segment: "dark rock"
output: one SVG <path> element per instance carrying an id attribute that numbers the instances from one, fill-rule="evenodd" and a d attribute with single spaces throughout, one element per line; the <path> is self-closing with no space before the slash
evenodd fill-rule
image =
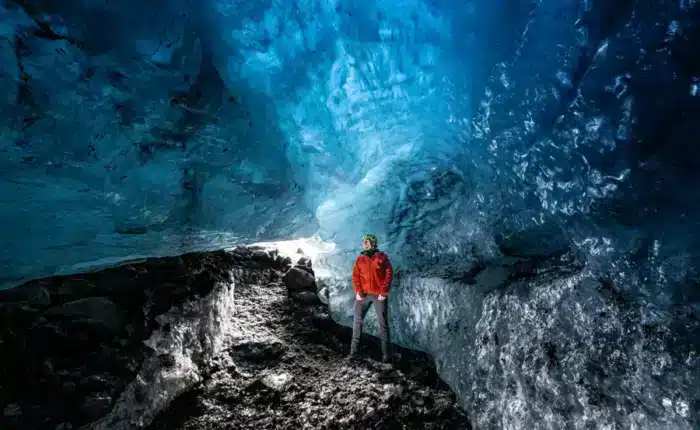
<path id="1" fill-rule="evenodd" d="M 286 428 L 389 429 L 397 428 L 412 429 L 470 429 L 469 420 L 455 404 L 455 397 L 437 377 L 430 358 L 421 353 L 401 349 L 392 370 L 377 360 L 381 355 L 379 345 L 373 338 L 363 342 L 362 357 L 354 363 L 345 360 L 351 330 L 334 324 L 325 305 L 301 303 L 295 300 L 282 300 L 287 294 L 286 288 L 272 284 L 264 288 L 248 285 L 237 285 L 237 333 L 224 364 L 208 375 L 198 389 L 190 391 L 174 401 L 150 426 L 151 430 L 181 428 L 204 429 L 220 429 L 229 428 L 259 430 Z M 301 293 L 315 294 L 307 291 L 295 291 L 291 296 Z"/>
<path id="2" fill-rule="evenodd" d="M 0 290 L 0 302 L 20 302 L 37 307 L 43 307 L 51 305 L 51 295 L 48 290 L 48 289 L 41 285 L 33 285 L 29 284 L 27 285 L 7 290 Z"/>
<path id="3" fill-rule="evenodd" d="M 65 277 L 60 280 L 60 285 L 58 289 L 58 295 L 67 300 L 74 300 L 77 298 L 92 296 L 98 294 L 98 292 L 95 283 L 88 279 L 80 278 Z"/>
<path id="4" fill-rule="evenodd" d="M 97 294 L 112 297 L 116 300 L 124 299 L 129 300 L 134 299 L 138 300 L 138 298 L 144 289 L 139 283 L 140 277 L 148 272 L 137 269 L 132 265 L 123 266 L 122 270 L 107 272 L 99 272 L 95 274 L 95 282 Z"/>
<path id="5" fill-rule="evenodd" d="M 37 320 L 41 317 L 40 311 L 34 308 L 21 303 L 14 303 L 3 306 L 0 310 L 0 320 L 3 324 L 0 328 L 9 329 L 15 327 L 20 327 L 24 329 L 28 328 L 35 324 Z"/>
<path id="6" fill-rule="evenodd" d="M 239 246 L 234 248 L 231 252 L 236 258 L 245 260 L 248 259 L 252 258 L 252 252 L 249 248 L 245 247 Z"/>
<path id="7" fill-rule="evenodd" d="M 252 252 L 251 258 L 258 261 L 267 262 L 272 262 L 275 260 L 274 259 L 266 250 L 262 249 L 257 249 Z"/>
<path id="8" fill-rule="evenodd" d="M 311 266 L 303 265 L 296 265 L 292 267 L 294 267 L 307 273 L 314 277 L 315 277 L 315 274 Z"/>
<path id="9" fill-rule="evenodd" d="M 149 296 L 168 297 L 171 305 L 198 298 L 196 294 L 188 298 L 189 285 L 175 284 L 169 290 L 157 288 L 171 278 L 186 282 L 192 279 L 198 291 L 212 290 L 202 283 L 214 282 L 213 278 L 199 277 L 191 272 L 193 266 L 185 266 L 181 258 L 172 258 L 168 264 L 155 260 L 145 262 L 139 266 L 127 265 L 91 274 L 79 276 L 77 280 L 67 276 L 34 282 L 12 289 L 16 293 L 3 295 L 4 303 L 0 303 L 0 336 L 3 352 L 0 356 L 0 380 L 4 381 L 0 397 L 16 400 L 24 412 L 14 425 L 0 422 L 1 428 L 38 428 L 48 423 L 84 425 L 87 415 L 79 411 L 85 403 L 90 411 L 100 411 L 106 397 L 115 398 L 134 377 L 149 350 L 142 343 L 157 325 L 144 311 L 148 306 Z M 52 287 L 55 297 L 74 299 L 43 312 L 19 302 L 9 302 L 7 298 L 26 298 L 26 293 L 37 286 Z M 111 297 L 70 297 L 78 294 L 105 291 L 97 280 L 110 281 L 110 272 L 118 282 L 110 286 Z M 134 288 L 117 289 L 116 285 L 137 285 L 142 276 L 148 276 L 141 284 L 142 293 L 135 293 Z M 206 271 L 198 270 L 194 273 L 212 272 L 219 274 L 230 271 L 230 266 Z M 202 263 L 216 254 L 201 255 L 196 266 L 203 267 Z M 129 321 L 129 330 L 123 330 L 123 323 Z M 220 260 L 219 266 L 224 264 L 224 258 L 217 254 Z"/>
<path id="10" fill-rule="evenodd" d="M 312 262 L 309 257 L 305 256 L 301 256 L 303 257 L 300 257 L 295 265 L 297 266 L 301 266 L 311 268 L 312 266 Z"/>
<path id="11" fill-rule="evenodd" d="M 285 273 L 283 281 L 289 290 L 302 290 L 315 291 L 315 279 L 313 275 L 307 271 L 295 266 L 294 266 Z"/>
<path id="12" fill-rule="evenodd" d="M 294 291 L 289 295 L 292 299 L 297 301 L 297 302 L 309 305 L 322 303 L 320 298 L 317 293 L 314 293 L 310 291 Z"/>
<path id="13" fill-rule="evenodd" d="M 17 404 L 8 404 L 4 409 L 4 416 L 7 417 L 13 417 L 21 415 L 22 413 L 21 407 Z"/>
<path id="14" fill-rule="evenodd" d="M 306 265 L 288 269 L 284 285 L 278 281 L 279 253 L 238 248 L 236 252 L 193 253 L 177 257 L 153 259 L 73 277 L 57 277 L 27 284 L 0 299 L 0 396 L 6 404 L 0 429 L 63 428 L 127 429 L 146 426 L 157 416 L 154 428 L 170 420 L 191 421 L 191 425 L 169 424 L 165 428 L 215 428 L 236 423 L 237 428 L 303 428 L 306 422 L 318 427 L 340 418 L 354 427 L 377 427 L 387 416 L 363 414 L 362 401 L 377 409 L 405 403 L 404 395 L 416 387 L 414 380 L 397 374 L 391 377 L 399 390 L 382 392 L 389 400 L 384 402 L 376 395 L 383 370 L 369 361 L 358 380 L 357 369 L 343 362 L 348 333 L 330 319 L 317 294 L 313 274 Z M 410 400 L 400 413 L 389 416 L 388 426 L 419 428 L 467 422 L 463 414 L 443 411 L 458 411 L 447 387 L 430 390 L 431 395 L 445 399 L 445 409 L 420 405 L 424 412 L 409 412 Z M 27 292 L 40 285 L 55 300 L 51 308 L 32 307 L 26 302 Z M 255 424 L 254 417 L 264 417 L 272 404 L 285 413 Z M 431 364 L 427 361 L 398 364 L 406 369 L 418 366 L 430 374 Z M 227 329 L 234 314 L 237 330 Z M 309 410 L 298 408 L 299 402 L 309 402 Z M 368 340 L 367 345 L 378 355 L 377 346 Z M 219 413 L 206 406 L 205 400 L 216 407 Z M 221 351 L 225 336 L 229 349 Z M 175 398 L 173 406 L 158 414 Z M 233 280 L 236 296 L 234 312 Z"/>
<path id="15" fill-rule="evenodd" d="M 106 414 L 109 410 L 112 403 L 112 400 L 110 396 L 105 394 L 99 394 L 88 397 L 84 404 L 82 408 L 82 412 L 86 418 L 90 420 L 94 420 L 99 418 Z"/>
<path id="16" fill-rule="evenodd" d="M 51 295 L 47 289 L 38 285 L 31 293 L 29 299 L 28 297 L 27 303 L 33 306 L 41 307 L 45 307 L 51 305 Z"/>
<path id="17" fill-rule="evenodd" d="M 263 343 L 252 341 L 233 346 L 229 352 L 234 360 L 239 359 L 259 363 L 267 364 L 275 362 L 282 358 L 286 351 L 285 346 L 279 342 L 269 342 Z"/>
<path id="18" fill-rule="evenodd" d="M 278 256 L 276 261 L 280 267 L 285 267 L 287 268 L 292 265 L 292 260 L 290 257 L 286 256 L 280 256 L 282 255 Z"/>
<path id="19" fill-rule="evenodd" d="M 60 316 L 72 319 L 76 319 L 90 323 L 101 324 L 113 331 L 119 331 L 125 323 L 120 310 L 111 300 L 101 297 L 90 297 L 77 300 L 49 309 L 46 314 L 50 316 Z"/>
<path id="20" fill-rule="evenodd" d="M 77 385 L 72 381 L 65 381 L 61 386 L 61 390 L 63 394 L 69 397 L 75 395 L 77 391 Z"/>

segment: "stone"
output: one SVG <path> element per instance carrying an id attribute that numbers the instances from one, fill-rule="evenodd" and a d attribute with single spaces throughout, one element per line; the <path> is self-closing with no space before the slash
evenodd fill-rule
<path id="1" fill-rule="evenodd" d="M 60 285 L 58 289 L 58 293 L 60 296 L 68 298 L 68 300 L 93 295 L 96 293 L 96 284 L 90 280 L 82 278 L 64 278 L 60 280 Z"/>
<path id="2" fill-rule="evenodd" d="M 330 316 L 328 308 L 319 302 L 315 292 L 299 291 L 288 295 L 309 294 L 315 297 L 316 304 L 304 306 L 283 298 L 290 292 L 283 286 L 274 284 L 263 286 L 239 284 L 236 288 L 236 328 L 232 334 L 233 343 L 222 362 L 230 362 L 236 365 L 216 366 L 217 371 L 205 376 L 203 383 L 177 399 L 155 419 L 150 428 L 156 430 L 183 428 L 202 429 L 233 427 L 243 430 L 340 428 L 470 429 L 468 419 L 455 403 L 453 393 L 436 375 L 434 363 L 426 354 L 394 346 L 400 352 L 391 370 L 377 360 L 381 354 L 378 340 L 369 337 L 363 341 L 362 357 L 354 362 L 345 361 L 350 329 L 337 325 Z"/>
<path id="3" fill-rule="evenodd" d="M 293 266 L 292 266 L 309 274 L 313 277 L 315 278 L 315 274 L 313 270 L 310 266 L 302 265 L 295 265 Z"/>
<path id="4" fill-rule="evenodd" d="M 301 266 L 311 268 L 312 266 L 312 262 L 310 258 L 306 256 L 303 256 L 299 258 L 295 265 L 296 266 Z"/>
<path id="5" fill-rule="evenodd" d="M 284 267 L 291 266 L 292 264 L 292 260 L 289 256 L 285 256 L 279 255 L 276 258 L 276 262 L 279 266 Z"/>
<path id="6" fill-rule="evenodd" d="M 287 271 L 283 277 L 283 281 L 289 290 L 304 290 L 315 291 L 315 280 L 314 276 L 305 270 L 295 266 Z"/>
<path id="7" fill-rule="evenodd" d="M 96 278 L 96 293 L 101 296 L 105 296 L 116 297 L 114 296 L 124 297 L 128 295 L 132 296 L 141 292 L 142 290 L 139 285 L 139 277 L 148 273 L 133 269 L 135 267 L 130 265 L 124 266 L 123 270 L 109 273 L 100 272 Z"/>
<path id="8" fill-rule="evenodd" d="M 51 295 L 48 290 L 48 289 L 40 285 L 27 285 L 6 290 L 0 290 L 0 302 L 19 302 L 38 307 L 43 307 L 51 305 Z"/>
<path id="9" fill-rule="evenodd" d="M 90 297 L 73 301 L 50 309 L 45 314 L 55 316 L 60 316 L 72 319 L 79 319 L 88 322 L 101 324 L 113 331 L 117 331 L 121 329 L 125 323 L 120 310 L 111 300 L 103 297 Z"/>
<path id="10" fill-rule="evenodd" d="M 148 427 L 154 418 L 159 421 L 199 414 L 198 424 L 154 426 L 148 428 L 217 428 L 233 421 L 243 429 L 303 428 L 306 424 L 323 427 L 347 418 L 349 427 L 375 428 L 382 418 L 364 414 L 358 400 L 370 398 L 373 409 L 387 403 L 374 395 L 373 381 L 388 374 L 373 362 L 366 362 L 372 368 L 361 371 L 359 381 L 357 368 L 348 368 L 343 359 L 348 333 L 330 319 L 328 307 L 320 301 L 329 291 L 324 284 L 319 295 L 313 275 L 305 265 L 288 269 L 286 281 L 298 289 L 291 289 L 279 282 L 278 267 L 272 258 L 253 262 L 255 250 L 240 251 L 252 257 L 245 260 L 223 253 L 195 253 L 176 258 L 149 259 L 131 266 L 122 266 L 76 277 L 74 283 L 67 278 L 40 284 L 58 300 L 71 300 L 45 309 L 36 309 L 24 303 L 0 303 L 0 334 L 3 340 L 1 395 L 14 403 L 5 407 L 5 420 L 17 428 L 102 429 Z M 442 418 L 438 409 L 418 413 L 427 428 L 444 428 L 466 419 Z M 405 394 L 382 393 L 393 404 L 404 404 Z M 299 412 L 294 402 L 309 402 L 309 413 Z M 298 411 L 290 415 L 265 414 L 270 409 Z M 449 389 L 433 389 L 430 394 L 447 398 Z M 64 297 L 55 292 L 64 285 L 73 285 Z M 431 369 L 428 359 L 410 366 Z M 213 403 L 217 411 L 200 408 L 204 401 Z M 434 387 L 435 370 L 424 384 Z M 102 292 L 99 296 L 73 297 L 69 294 L 93 294 Z M 409 400 L 403 409 L 408 410 L 416 406 Z M 103 282 L 109 283 L 109 295 L 103 288 Z M 119 289 L 120 284 L 140 287 Z M 291 404 L 278 403 L 285 397 Z M 256 417 L 267 417 L 260 423 Z"/>
<path id="11" fill-rule="evenodd" d="M 241 246 L 237 246 L 231 250 L 231 253 L 236 257 L 242 259 L 249 259 L 253 256 L 251 250 L 246 247 Z"/>
<path id="12" fill-rule="evenodd" d="M 88 418 L 92 420 L 99 418 L 108 412 L 110 408 L 112 402 L 112 398 L 108 395 L 104 394 L 98 394 L 87 398 L 82 408 L 84 415 Z"/>
<path id="13" fill-rule="evenodd" d="M 309 305 L 315 304 L 322 303 L 321 299 L 318 294 L 310 291 L 293 291 L 291 297 L 297 302 Z"/>
<path id="14" fill-rule="evenodd" d="M 272 261 L 274 260 L 271 256 L 266 250 L 262 249 L 257 249 L 252 252 L 252 257 L 254 260 L 263 261 Z"/>
<path id="15" fill-rule="evenodd" d="M 292 375 L 286 372 L 283 372 L 274 374 L 268 374 L 262 377 L 261 382 L 266 386 L 272 389 L 277 390 L 281 390 L 290 383 L 292 379 Z"/>
<path id="16" fill-rule="evenodd" d="M 37 287 L 34 291 L 29 300 L 28 303 L 32 305 L 42 307 L 51 305 L 51 295 L 47 289 L 43 287 Z"/>
<path id="17" fill-rule="evenodd" d="M 75 383 L 74 382 L 69 380 L 69 381 L 64 382 L 61 386 L 61 390 L 65 395 L 70 396 L 74 395 L 76 392 L 77 387 Z"/>
<path id="18" fill-rule="evenodd" d="M 7 417 L 15 417 L 21 415 L 22 413 L 21 407 L 18 404 L 14 403 L 6 406 L 4 410 L 4 416 Z"/>

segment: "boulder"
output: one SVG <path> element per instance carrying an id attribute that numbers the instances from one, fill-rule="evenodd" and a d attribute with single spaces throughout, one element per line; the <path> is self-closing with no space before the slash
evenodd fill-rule
<path id="1" fill-rule="evenodd" d="M 266 250 L 262 249 L 255 249 L 252 253 L 252 259 L 257 261 L 266 262 L 270 262 L 274 261 L 274 259 Z"/>
<path id="2" fill-rule="evenodd" d="M 93 295 L 99 294 L 101 293 L 96 293 L 97 289 L 96 285 L 92 280 L 78 277 L 74 278 L 70 276 L 60 280 L 60 285 L 58 289 L 58 295 L 62 297 L 65 300 L 70 300 Z"/>
<path id="3" fill-rule="evenodd" d="M 283 267 L 287 267 L 292 265 L 292 260 L 290 257 L 286 256 L 278 255 L 276 258 L 276 262 L 279 266 Z"/>
<path id="4" fill-rule="evenodd" d="M 12 417 L 21 415 L 22 413 L 21 407 L 17 404 L 13 403 L 6 406 L 4 410 L 4 416 L 7 417 Z"/>
<path id="5" fill-rule="evenodd" d="M 308 305 L 312 305 L 322 303 L 318 294 L 308 291 L 296 291 L 291 293 L 291 297 L 296 301 L 303 304 Z"/>
<path id="6" fill-rule="evenodd" d="M 82 408 L 83 415 L 91 420 L 94 420 L 103 416 L 108 412 L 111 406 L 112 402 L 112 398 L 107 394 L 96 394 L 87 398 Z"/>
<path id="7" fill-rule="evenodd" d="M 292 379 L 292 375 L 286 372 L 279 373 L 270 373 L 265 375 L 261 378 L 261 382 L 267 387 L 278 391 L 283 389 L 290 383 Z"/>
<path id="8" fill-rule="evenodd" d="M 283 277 L 283 281 L 289 290 L 294 291 L 304 290 L 313 291 L 317 290 L 314 276 L 307 271 L 297 266 L 294 266 L 287 271 Z"/>
<path id="9" fill-rule="evenodd" d="M 295 265 L 297 266 L 301 266 L 310 268 L 312 267 L 312 263 L 310 258 L 306 256 L 303 256 L 299 258 Z"/>
<path id="10" fill-rule="evenodd" d="M 123 326 L 124 322 L 120 310 L 116 304 L 107 298 L 101 297 L 90 297 L 73 301 L 49 309 L 46 313 L 47 316 L 59 316 L 71 319 L 77 319 L 86 322 L 99 324 L 115 332 L 120 330 Z"/>
<path id="11" fill-rule="evenodd" d="M 40 307 L 49 306 L 51 303 L 51 295 L 45 286 L 38 285 L 24 285 L 26 286 L 17 287 L 6 290 L 0 290 L 0 302 L 21 302 L 31 306 Z"/>

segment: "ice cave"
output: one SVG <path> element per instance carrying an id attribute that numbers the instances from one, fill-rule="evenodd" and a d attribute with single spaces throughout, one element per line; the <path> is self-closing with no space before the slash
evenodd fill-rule
<path id="1" fill-rule="evenodd" d="M 7 429 L 650 429 L 699 429 L 700 415 L 700 150 L 700 0 L 118 0 L 0 0 L 0 428 Z M 388 369 L 370 359 L 358 364 L 346 360 L 355 299 L 350 272 L 367 233 L 375 234 L 395 271 L 387 299 L 394 366 Z M 363 336 L 368 357 L 377 353 L 377 320 L 370 311 Z"/>

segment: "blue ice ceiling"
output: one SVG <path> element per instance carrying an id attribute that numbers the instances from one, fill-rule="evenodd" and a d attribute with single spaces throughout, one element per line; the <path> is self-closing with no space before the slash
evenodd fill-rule
<path id="1" fill-rule="evenodd" d="M 289 1 L 72 1 L 4 0 L 0 9 L 0 225 L 2 282 L 12 284 L 31 277 L 76 270 L 83 264 L 222 247 L 233 243 L 318 235 L 350 250 L 364 232 L 375 232 L 400 264 L 421 261 L 429 263 L 476 254 L 487 257 L 503 252 L 505 239 L 517 233 L 524 238 L 515 253 L 550 252 L 569 245 L 602 271 L 625 273 L 632 253 L 665 268 L 664 280 L 689 278 L 697 258 L 698 167 L 693 145 L 698 141 L 697 3 L 689 0 L 644 5 L 635 1 Z"/>

